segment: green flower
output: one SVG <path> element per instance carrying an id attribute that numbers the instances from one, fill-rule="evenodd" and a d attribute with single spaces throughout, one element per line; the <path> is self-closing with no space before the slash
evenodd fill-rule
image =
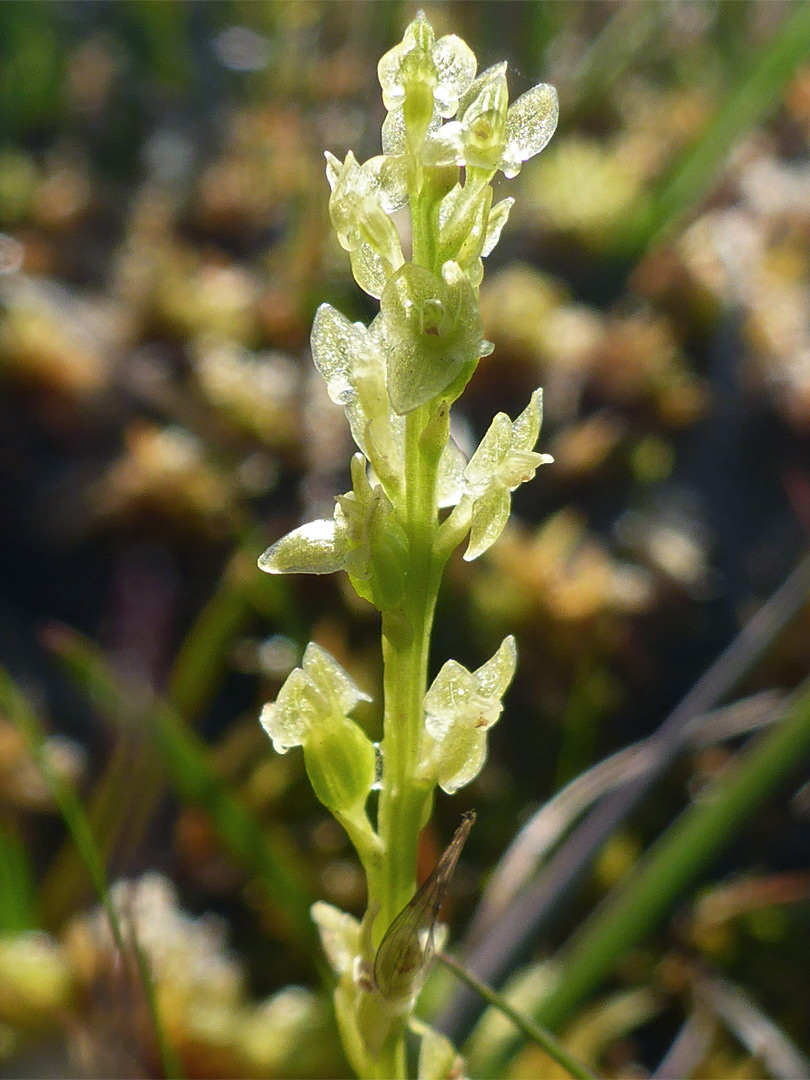
<path id="1" fill-rule="evenodd" d="M 271 574 L 300 573 L 326 574 L 344 570 L 348 573 L 355 591 L 384 611 L 399 604 L 404 589 L 407 540 L 390 501 L 379 483 L 371 483 L 368 476 L 366 459 L 359 453 L 353 456 L 351 464 L 353 491 L 337 497 L 333 520 L 321 519 L 303 525 L 280 538 L 259 558 L 259 568 Z"/>
<path id="2" fill-rule="evenodd" d="M 533 451 L 539 435 L 542 415 L 542 389 L 534 392 L 527 408 L 513 423 L 505 413 L 498 413 L 467 466 L 464 473 L 467 498 L 472 500 L 470 541 L 463 559 L 471 561 L 488 549 L 500 535 L 509 517 L 511 502 L 510 493 L 522 483 L 533 478 L 538 467 L 553 460 L 549 455 Z"/>
<path id="3" fill-rule="evenodd" d="M 490 174 L 501 169 L 508 178 L 518 175 L 523 162 L 536 155 L 545 147 L 555 130 L 558 119 L 558 102 L 556 90 L 548 84 L 538 84 L 509 105 L 506 77 L 506 64 L 502 63 L 489 69 L 478 77 L 461 100 L 456 121 L 444 125 L 427 140 L 423 153 L 424 163 L 440 166 L 452 164 L 480 170 Z"/>
<path id="4" fill-rule="evenodd" d="M 322 304 L 316 312 L 311 338 L 313 360 L 326 385 L 331 400 L 345 408 L 354 441 L 370 462 L 376 474 L 389 492 L 398 491 L 401 486 L 404 451 L 404 420 L 392 412 L 386 387 L 384 348 L 381 339 L 381 322 L 378 318 L 368 329 L 361 323 L 352 323 L 329 304 Z"/>
<path id="5" fill-rule="evenodd" d="M 436 114 L 446 118 L 455 115 L 460 97 L 473 81 L 477 65 L 474 54 L 464 41 L 454 35 L 447 35 L 435 41 L 433 30 L 423 13 L 419 12 L 406 30 L 402 42 L 387 52 L 379 61 L 378 74 L 385 106 L 389 113 L 401 117 L 392 123 L 402 129 L 413 153 L 417 151 Z"/>
<path id="6" fill-rule="evenodd" d="M 379 156 L 359 165 L 350 150 L 343 163 L 327 151 L 327 175 L 332 191 L 329 204 L 330 216 L 342 247 L 349 252 L 353 273 L 360 287 L 378 299 L 387 279 L 403 262 L 400 240 L 395 226 L 388 214 L 406 202 L 405 163 Z"/>
<path id="7" fill-rule="evenodd" d="M 457 184 L 442 200 L 439 206 L 439 253 L 442 260 L 453 260 L 461 266 L 473 286 L 477 288 L 483 277 L 483 258 L 490 254 L 498 242 L 502 230 L 508 218 L 514 199 L 509 197 L 492 206 L 492 189 L 490 185 L 478 186 Z"/>
<path id="8" fill-rule="evenodd" d="M 267 704 L 262 711 L 260 721 L 278 753 L 283 754 L 293 747 L 303 746 L 308 775 L 314 791 L 322 803 L 335 813 L 350 814 L 360 812 L 374 781 L 376 764 L 374 746 L 363 731 L 347 714 L 361 701 L 372 700 L 357 687 L 342 667 L 324 649 L 311 642 L 305 652 L 301 667 L 293 670 L 282 687 L 275 702 Z"/>
<path id="9" fill-rule="evenodd" d="M 460 97 L 473 81 L 477 64 L 474 53 L 462 39 L 455 35 L 446 35 L 435 42 L 433 29 L 421 10 L 405 31 L 402 42 L 385 53 L 378 63 L 378 77 L 382 88 L 384 105 L 390 111 L 403 105 L 409 87 L 418 82 L 424 83 L 431 88 L 434 101 L 440 115 L 447 118 L 455 114 Z"/>
<path id="10" fill-rule="evenodd" d="M 515 639 L 510 635 L 503 642 L 494 656 L 473 673 L 453 659 L 444 664 L 424 698 L 427 730 L 434 740 L 433 760 L 438 782 L 444 791 L 451 794 L 468 783 L 478 775 L 486 759 L 486 732 L 497 722 L 502 710 L 502 698 L 514 675 L 517 658 Z"/>
<path id="11" fill-rule="evenodd" d="M 388 394 L 394 411 L 402 415 L 425 403 L 447 388 L 466 365 L 492 352 L 492 345 L 482 339 L 482 326 L 476 292 L 457 263 L 450 261 L 443 264 L 441 278 L 412 263 L 406 263 L 389 279 L 381 299 L 382 334 L 386 349 Z"/>

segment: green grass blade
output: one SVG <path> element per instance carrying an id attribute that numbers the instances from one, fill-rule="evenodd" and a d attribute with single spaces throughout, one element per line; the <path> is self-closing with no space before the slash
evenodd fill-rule
<path id="1" fill-rule="evenodd" d="M 132 947 L 125 936 L 111 897 L 104 863 L 96 844 L 92 829 L 80 799 L 72 786 L 54 770 L 45 749 L 46 737 L 35 713 L 8 673 L 0 668 L 0 705 L 26 740 L 28 748 L 49 788 L 73 841 L 81 855 L 107 918 L 115 945 L 122 957 L 126 957 Z M 146 959 L 135 944 L 138 965 L 165 1076 L 170 1080 L 182 1076 L 174 1052 L 166 1036 L 155 997 L 154 990 Z"/>
<path id="2" fill-rule="evenodd" d="M 234 556 L 227 565 L 214 592 L 199 614 L 185 638 L 172 666 L 167 694 L 168 700 L 180 715 L 188 719 L 198 716 L 212 698 L 223 676 L 229 651 L 237 635 L 243 631 L 255 613 L 247 593 L 247 576 L 259 578 L 255 555 L 259 545 L 252 545 Z"/>
<path id="3" fill-rule="evenodd" d="M 789 79 L 810 54 L 810 4 L 799 3 L 791 9 L 773 38 L 744 72 L 702 135 L 661 182 L 647 205 L 634 213 L 618 227 L 614 242 L 616 250 L 630 257 L 640 255 L 684 214 L 706 191 L 735 141 L 773 109 Z"/>
<path id="4" fill-rule="evenodd" d="M 304 867 L 292 851 L 282 850 L 271 843 L 262 825 L 227 787 L 211 764 L 209 749 L 168 704 L 142 694 L 137 707 L 140 721 L 154 738 L 159 757 L 174 787 L 183 799 L 201 807 L 207 812 L 223 844 L 235 859 L 255 876 L 269 901 L 278 911 L 291 934 L 291 943 L 312 960 L 318 953 L 315 929 L 309 917 L 309 908 L 313 899 Z M 75 682 L 103 713 L 112 718 L 120 717 L 121 702 L 126 700 L 132 709 L 133 691 L 118 682 L 101 651 L 74 633 L 61 632 L 58 643 L 58 654 Z"/>
<path id="5" fill-rule="evenodd" d="M 35 928 L 38 922 L 35 909 L 35 891 L 33 867 L 25 845 L 17 830 L 11 824 L 5 825 L 0 824 L 0 932 L 16 933 Z"/>
<path id="6" fill-rule="evenodd" d="M 538 1002 L 533 1014 L 536 1021 L 556 1031 L 609 975 L 618 959 L 652 933 L 689 886 L 702 874 L 770 795 L 788 780 L 810 755 L 810 688 L 804 687 L 779 726 L 760 738 L 736 757 L 701 800 L 688 808 L 664 834 L 628 878 L 613 891 L 576 934 L 558 958 L 560 975 L 550 992 Z M 475 1075 L 495 1077 L 503 1073 L 505 1057 L 492 1060 L 483 1055 L 469 1062 Z"/>
<path id="7" fill-rule="evenodd" d="M 159 759 L 153 747 L 137 743 L 133 738 L 119 736 L 111 756 L 86 802 L 86 812 L 99 853 L 105 865 L 109 867 L 113 858 L 125 863 L 127 852 L 135 849 L 147 826 L 151 811 L 167 781 Z M 70 912 L 88 901 L 88 888 L 83 862 L 74 845 L 67 841 L 60 849 L 45 874 L 39 890 L 39 906 L 43 923 L 46 927 L 59 926 Z"/>
<path id="8" fill-rule="evenodd" d="M 550 1032 L 512 1007 L 508 1000 L 476 977 L 453 958 L 441 951 L 436 958 L 463 982 L 509 1019 L 527 1038 L 537 1043 L 552 1059 L 577 1080 L 595 1080 L 595 1075 L 566 1050 Z"/>

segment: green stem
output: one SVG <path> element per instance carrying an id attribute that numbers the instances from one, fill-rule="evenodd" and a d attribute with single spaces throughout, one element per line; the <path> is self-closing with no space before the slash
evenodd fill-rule
<path id="1" fill-rule="evenodd" d="M 437 958 L 463 982 L 476 992 L 511 1021 L 522 1033 L 541 1047 L 553 1061 L 578 1080 L 595 1080 L 594 1074 L 574 1056 L 569 1053 L 553 1034 L 513 1008 L 507 999 L 493 990 L 447 953 L 440 952 Z"/>
<path id="2" fill-rule="evenodd" d="M 377 827 L 382 856 L 369 878 L 369 911 L 377 911 L 371 935 L 377 947 L 389 926 L 415 893 L 418 840 L 434 786 L 418 777 L 423 731 L 423 701 L 427 686 L 430 637 L 444 560 L 435 555 L 438 526 L 437 484 L 439 457 L 435 445 L 424 447 L 422 437 L 433 416 L 430 405 L 425 405 L 406 415 L 404 463 L 405 485 L 397 507 L 408 542 L 406 585 L 400 608 L 382 614 L 385 709 L 384 713 L 383 768 Z M 414 263 L 432 270 L 436 254 L 434 211 L 436 196 L 421 169 L 414 174 L 410 196 Z M 403 1022 L 394 1024 L 372 1068 L 375 1076 L 397 1079 L 406 1077 L 406 1064 Z"/>
<path id="3" fill-rule="evenodd" d="M 417 778 L 423 730 L 423 703 L 427 682 L 430 638 L 442 566 L 433 553 L 438 523 L 437 498 L 437 458 L 422 452 L 421 437 L 430 416 L 429 408 L 423 407 L 408 415 L 406 422 L 404 524 L 409 547 L 406 587 L 401 609 L 383 615 L 384 705 L 383 774 L 377 827 L 383 854 L 380 872 L 369 881 L 369 904 L 379 908 L 372 933 L 376 945 L 415 891 L 418 840 L 433 787 Z M 404 1025 L 394 1027 L 376 1063 L 376 1075 L 397 1080 L 406 1076 Z"/>
<path id="4" fill-rule="evenodd" d="M 383 772 L 378 829 L 385 854 L 384 879 L 378 901 L 381 909 L 375 935 L 377 941 L 415 891 L 417 843 L 428 793 L 423 782 L 415 781 L 419 759 L 423 720 L 423 700 L 426 689 L 430 637 L 438 588 L 440 571 L 433 556 L 433 543 L 437 526 L 436 495 L 436 469 L 420 452 L 419 440 L 426 421 L 426 407 L 412 412 L 406 420 L 406 471 L 405 528 L 409 543 L 409 561 L 406 592 L 401 611 L 383 614 L 383 640 L 385 711 L 383 754 Z"/>

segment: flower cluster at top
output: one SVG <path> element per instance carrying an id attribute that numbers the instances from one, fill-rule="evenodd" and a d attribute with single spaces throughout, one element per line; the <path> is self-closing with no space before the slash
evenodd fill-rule
<path id="1" fill-rule="evenodd" d="M 355 586 L 381 575 L 373 561 L 392 562 L 379 552 L 399 538 L 379 539 L 396 530 L 392 515 L 404 488 L 404 435 L 406 414 L 435 399 L 456 400 L 491 344 L 483 340 L 477 290 L 483 275 L 482 259 L 495 247 L 514 200 L 508 197 L 493 205 L 491 181 L 499 170 L 510 178 L 548 143 L 558 120 L 555 88 L 540 83 L 509 105 L 505 63 L 477 75 L 475 55 L 459 37 L 449 34 L 436 41 L 430 24 L 421 12 L 407 28 L 402 42 L 383 56 L 377 69 L 388 114 L 382 128 L 383 154 L 359 164 L 350 150 L 343 163 L 327 152 L 331 220 L 361 288 L 380 301 L 380 313 L 369 326 L 351 322 L 327 303 L 318 308 L 312 331 L 312 354 L 333 402 L 344 407 L 359 451 L 352 468 L 353 491 L 338 498 L 333 521 L 317 521 L 285 537 L 264 555 L 259 565 L 270 573 L 349 571 Z M 468 558 L 475 558 L 495 541 L 508 517 L 508 494 L 549 458 L 533 452 L 540 425 L 541 398 L 538 392 L 524 415 L 513 424 L 501 413 L 468 465 L 452 441 L 447 442 L 439 469 L 439 505 L 447 507 L 468 499 L 473 525 Z M 412 258 L 406 261 L 392 213 L 410 203 Z"/>
<path id="2" fill-rule="evenodd" d="M 327 303 L 318 308 L 312 331 L 312 357 L 333 402 L 344 407 L 357 449 L 351 465 L 352 491 L 337 497 L 333 519 L 311 522 L 282 537 L 259 560 L 268 573 L 348 573 L 354 589 L 384 613 L 398 610 L 408 587 L 409 546 L 414 532 L 408 502 L 417 455 L 433 463 L 434 518 L 441 507 L 451 510 L 430 539 L 437 560 L 445 556 L 469 534 L 465 559 L 477 558 L 498 538 L 509 516 L 512 492 L 550 458 L 535 451 L 541 423 L 541 394 L 539 389 L 516 421 L 500 412 L 468 461 L 449 436 L 448 410 L 492 346 L 484 340 L 478 297 L 484 259 L 496 245 L 514 200 L 509 197 L 493 204 L 492 180 L 499 171 L 514 178 L 524 162 L 544 149 L 557 123 L 557 97 L 553 87 L 540 83 L 509 104 L 505 63 L 476 75 L 477 61 L 469 47 L 454 34 L 435 39 L 430 22 L 419 12 L 398 44 L 380 59 L 378 73 L 387 114 L 382 130 L 382 154 L 360 164 L 350 151 L 342 161 L 327 152 L 330 217 L 359 287 L 380 301 L 380 310 L 369 326 L 351 322 Z M 427 731 L 434 742 L 423 763 L 448 792 L 471 780 L 483 764 L 485 732 L 500 712 L 499 698 L 514 669 L 514 645 L 505 643 L 496 655 L 497 679 L 486 667 L 472 674 L 456 665 L 426 698 Z M 314 761 L 312 726 L 300 727 L 319 697 L 311 686 L 335 674 L 322 655 L 310 654 L 293 687 L 264 720 L 278 748 L 300 744 Z M 354 731 L 337 694 L 322 690 L 328 730 Z M 407 205 L 411 228 L 405 245 L 392 215 Z M 452 724 L 443 699 L 468 701 Z M 287 708 L 307 689 L 305 709 Z M 362 754 L 364 775 L 370 769 L 368 754 Z"/>

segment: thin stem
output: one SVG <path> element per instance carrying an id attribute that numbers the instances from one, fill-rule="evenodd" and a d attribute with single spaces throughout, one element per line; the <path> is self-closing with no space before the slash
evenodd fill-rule
<path id="1" fill-rule="evenodd" d="M 378 900 L 381 909 L 375 938 L 379 938 L 416 889 L 416 851 L 427 793 L 423 784 L 415 782 L 421 742 L 423 701 L 426 688 L 429 647 L 439 576 L 432 551 L 436 525 L 436 469 L 420 454 L 419 439 L 425 423 L 426 409 L 418 409 L 408 416 L 406 424 L 406 532 L 409 542 L 409 562 L 403 612 L 383 616 L 383 640 L 385 707 L 384 766 L 378 830 L 386 856 L 385 880 Z M 406 629 L 403 637 L 402 618 L 404 612 Z"/>
<path id="2" fill-rule="evenodd" d="M 509 1019 L 522 1033 L 535 1042 L 558 1064 L 572 1076 L 582 1080 L 595 1080 L 595 1075 L 566 1050 L 551 1033 L 512 1007 L 504 996 L 496 992 L 466 969 L 447 953 L 441 951 L 436 957 L 463 982 Z"/>
<path id="3" fill-rule="evenodd" d="M 802 765 L 810 753 L 810 686 L 804 685 L 780 725 L 748 747 L 726 769 L 702 798 L 685 810 L 634 871 L 596 910 L 559 957 L 559 980 L 534 1009 L 535 1018 L 555 1029 L 565 1022 L 575 1008 L 600 986 L 618 959 L 652 932 L 680 895 L 700 876 L 762 803 Z M 515 1045 L 500 1047 L 496 1055 L 472 1062 L 478 1075 L 500 1076 Z"/>

